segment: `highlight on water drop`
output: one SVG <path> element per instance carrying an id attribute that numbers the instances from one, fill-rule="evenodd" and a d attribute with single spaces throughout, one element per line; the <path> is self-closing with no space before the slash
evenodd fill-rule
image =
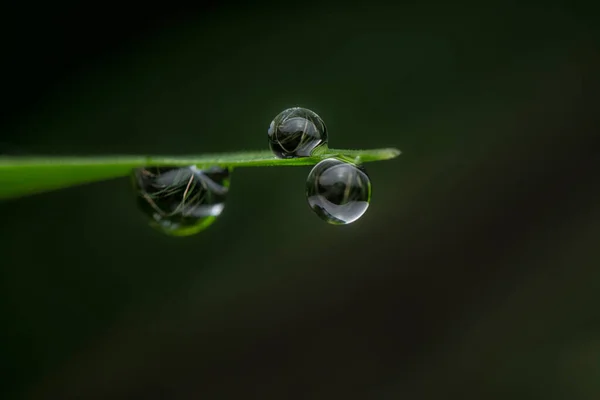
<path id="1" fill-rule="evenodd" d="M 327 129 L 325 124 L 321 117 L 314 112 L 308 109 L 299 107 L 293 107 L 283 111 L 274 118 L 269 127 L 268 132 L 268 137 L 269 147 L 276 157 L 281 158 L 289 158 L 308 157 L 320 150 L 326 150 L 328 139 Z"/>
<path id="2" fill-rule="evenodd" d="M 366 171 L 360 164 L 347 161 L 337 158 L 329 158 L 321 161 L 313 167 L 308 176 L 306 184 L 306 195 L 309 206 L 319 217 L 330 224 L 339 225 L 349 224 L 359 219 L 367 211 L 371 197 L 371 183 Z"/>
<path id="3" fill-rule="evenodd" d="M 133 185 L 136 192 L 138 208 L 149 218 L 149 225 L 166 234 L 176 236 L 186 236 L 195 234 L 210 226 L 223 211 L 229 188 L 230 178 L 230 170 L 226 168 L 216 167 L 201 170 L 194 166 L 185 167 L 146 167 L 133 170 Z"/>

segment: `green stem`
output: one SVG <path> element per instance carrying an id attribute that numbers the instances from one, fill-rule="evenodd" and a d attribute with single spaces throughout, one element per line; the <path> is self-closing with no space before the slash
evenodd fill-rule
<path id="1" fill-rule="evenodd" d="M 398 156 L 400 151 L 393 148 L 361 150 L 350 150 L 330 149 L 325 153 L 317 156 L 289 159 L 278 159 L 268 151 L 210 154 L 183 156 L 122 156 L 80 157 L 68 156 L 24 157 L 0 156 L 0 199 L 12 198 L 49 191 L 76 185 L 121 177 L 130 175 L 132 169 L 147 166 L 180 166 L 195 165 L 201 168 L 216 166 L 234 168 L 243 167 L 290 166 L 313 165 L 326 158 L 341 156 L 367 162 L 387 160 Z"/>

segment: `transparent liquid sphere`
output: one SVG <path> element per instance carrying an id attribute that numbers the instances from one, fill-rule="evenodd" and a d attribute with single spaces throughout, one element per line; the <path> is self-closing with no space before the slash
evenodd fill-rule
<path id="1" fill-rule="evenodd" d="M 327 130 L 324 121 L 315 113 L 309 109 L 298 107 L 294 107 L 285 110 L 278 114 L 271 123 L 268 130 L 268 139 L 270 148 L 276 157 L 281 158 L 289 158 L 306 157 L 311 156 L 316 149 L 327 145 Z"/>
<path id="2" fill-rule="evenodd" d="M 334 158 L 330 158 L 322 161 L 315 165 L 308 175 L 306 187 L 307 200 L 312 210 L 322 219 L 329 223 L 337 225 L 348 224 L 358 220 L 367 210 L 371 196 L 371 182 L 365 170 L 361 166 Z"/>
<path id="3" fill-rule="evenodd" d="M 149 167 L 134 169 L 133 174 L 133 184 L 136 191 L 138 207 L 150 220 L 150 225 L 164 233 L 176 236 L 185 236 L 197 233 L 209 226 L 222 213 L 228 191 L 230 178 L 230 170 L 217 167 L 201 170 L 193 166 L 188 167 Z"/>

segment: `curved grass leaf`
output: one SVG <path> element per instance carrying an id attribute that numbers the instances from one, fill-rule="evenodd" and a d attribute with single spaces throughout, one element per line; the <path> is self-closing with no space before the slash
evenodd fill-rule
<path id="1" fill-rule="evenodd" d="M 117 156 L 87 157 L 62 156 L 46 157 L 26 157 L 0 156 L 0 199 L 19 197 L 87 183 L 128 176 L 134 168 L 149 166 L 180 166 L 195 165 L 201 168 L 216 166 L 235 168 L 242 167 L 291 166 L 313 165 L 325 158 L 341 156 L 366 162 L 379 161 L 395 158 L 400 154 L 399 150 L 392 148 L 385 149 L 361 150 L 342 150 L 330 149 L 325 153 L 310 157 L 290 159 L 278 159 L 269 151 L 227 153 L 184 156 Z"/>

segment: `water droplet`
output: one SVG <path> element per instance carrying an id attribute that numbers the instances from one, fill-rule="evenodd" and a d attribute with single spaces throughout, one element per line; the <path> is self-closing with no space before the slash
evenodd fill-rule
<path id="1" fill-rule="evenodd" d="M 327 148 L 327 130 L 324 121 L 315 113 L 309 109 L 298 107 L 294 107 L 285 110 L 278 114 L 271 123 L 268 132 L 269 145 L 272 152 L 279 158 L 288 158 L 307 157 L 314 153 L 316 149 L 322 150 Z"/>
<path id="2" fill-rule="evenodd" d="M 306 189 L 307 200 L 312 210 L 322 219 L 329 223 L 336 225 L 349 224 L 359 219 L 367 210 L 371 196 L 371 183 L 365 169 L 358 164 L 341 160 L 336 158 L 328 158 L 315 165 L 308 175 Z"/>
<path id="3" fill-rule="evenodd" d="M 194 166 L 186 167 L 149 167 L 134 169 L 133 174 L 133 182 L 137 197 L 138 207 L 149 217 L 151 226 L 166 234 L 177 236 L 188 236 L 199 232 L 213 223 L 223 210 L 230 182 L 230 170 L 217 167 L 201 170 Z"/>

